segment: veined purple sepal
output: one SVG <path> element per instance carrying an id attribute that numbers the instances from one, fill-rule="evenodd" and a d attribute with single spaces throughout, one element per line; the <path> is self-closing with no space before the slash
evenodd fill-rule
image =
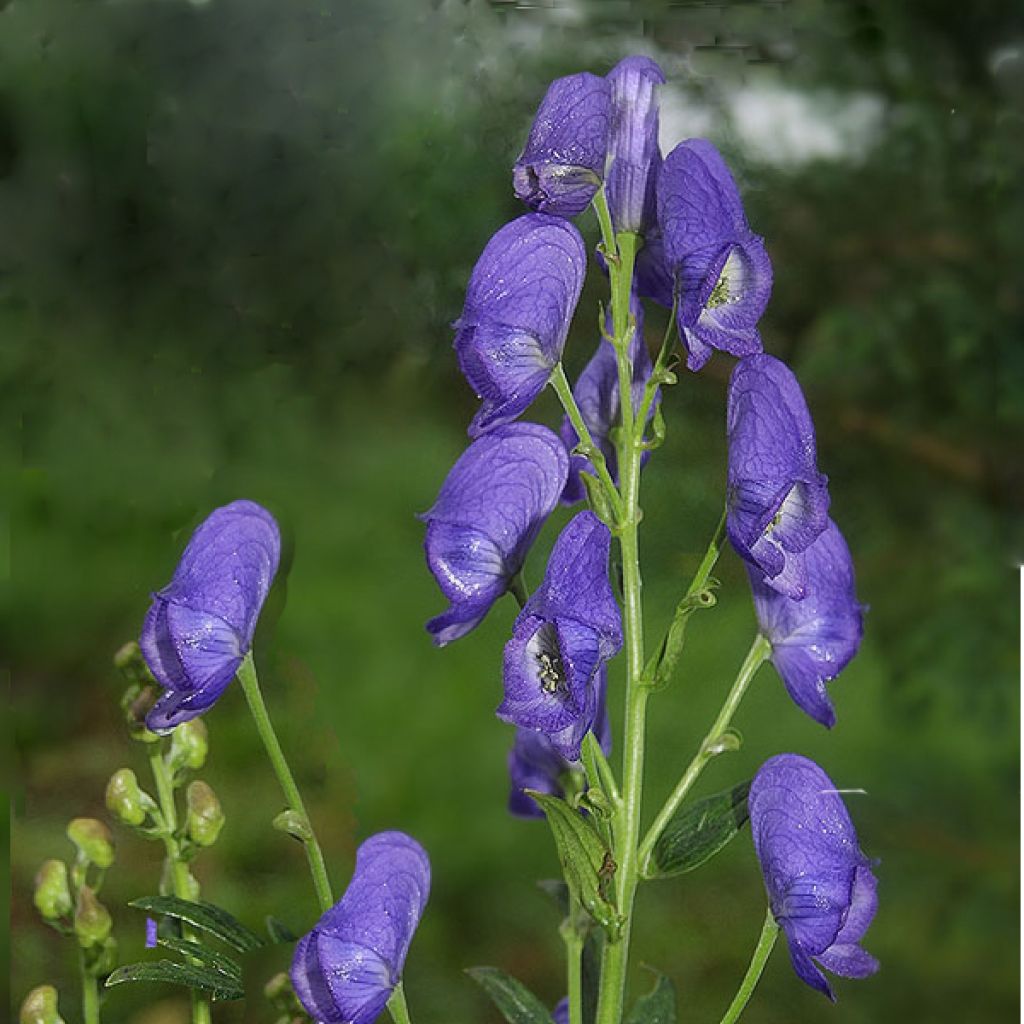
<path id="1" fill-rule="evenodd" d="M 584 242 L 574 226 L 561 218 L 540 214 L 527 214 L 503 226 L 489 241 L 471 273 L 463 313 L 457 322 L 454 344 L 460 368 L 482 403 L 469 428 L 470 437 L 477 437 L 518 417 L 542 391 L 561 355 L 583 283 L 586 260 Z"/>
<path id="2" fill-rule="evenodd" d="M 859 944 L 877 910 L 877 883 L 868 858 L 860 851 L 855 830 L 843 801 L 832 781 L 817 764 L 797 754 L 782 754 L 767 761 L 754 777 L 748 799 L 752 836 L 765 881 L 771 912 L 786 936 L 794 969 L 802 981 L 834 1000 L 832 990 L 820 967 L 844 977 L 861 978 L 876 972 L 879 965 Z"/>
<path id="3" fill-rule="evenodd" d="M 432 508 L 420 517 L 428 524 L 424 545 L 428 565 L 450 605 L 447 611 L 426 624 L 437 645 L 442 646 L 467 634 L 481 621 L 521 567 L 543 523 L 556 506 L 568 475 L 568 456 L 559 438 L 547 428 L 530 422 L 502 426 L 473 442 L 451 469 Z"/>

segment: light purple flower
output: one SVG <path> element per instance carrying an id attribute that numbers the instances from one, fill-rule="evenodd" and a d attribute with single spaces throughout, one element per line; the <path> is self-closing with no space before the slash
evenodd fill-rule
<path id="1" fill-rule="evenodd" d="M 876 972 L 880 964 L 859 945 L 877 909 L 877 883 L 868 858 L 859 849 L 856 833 L 840 794 L 825 772 L 813 762 L 795 754 L 783 754 L 766 761 L 753 780 L 748 799 L 753 840 L 765 881 L 771 912 L 786 936 L 793 966 L 800 979 L 834 1000 L 832 990 L 820 967 L 843 977 L 862 978 Z"/>
<path id="2" fill-rule="evenodd" d="M 556 1005 L 552 1012 L 552 1019 L 555 1024 L 569 1024 L 570 1016 L 569 998 L 566 996 Z"/>
<path id="3" fill-rule="evenodd" d="M 824 531 L 828 520 L 829 497 L 826 477 L 817 471 L 814 427 L 803 395 L 793 372 L 777 358 L 763 354 L 740 359 L 733 371 L 729 386 L 727 408 L 728 450 L 728 538 L 738 553 L 761 574 L 760 580 L 790 598 L 800 599 L 806 591 L 806 571 L 803 560 L 797 557 Z"/>
<path id="4" fill-rule="evenodd" d="M 572 391 L 584 421 L 594 441 L 603 453 L 608 470 L 614 481 L 618 482 L 616 449 L 610 437 L 611 428 L 621 424 L 617 360 L 614 346 L 603 337 L 594 355 L 582 371 Z M 636 321 L 636 330 L 628 348 L 633 368 L 631 396 L 634 414 L 638 409 L 653 367 L 643 336 L 643 308 L 634 294 L 631 299 L 631 311 Z M 581 455 L 571 455 L 568 481 L 561 500 L 569 505 L 585 499 L 586 493 L 579 473 L 585 471 L 593 475 L 595 471 L 588 458 Z M 565 416 L 559 434 L 570 453 L 580 441 L 567 415 Z M 606 329 L 611 330 L 610 311 L 606 316 Z M 645 452 L 643 458 L 645 463 L 650 453 Z"/>
<path id="5" fill-rule="evenodd" d="M 622 620 L 607 577 L 611 532 L 592 512 L 581 512 L 563 529 L 552 550 L 544 581 L 519 614 L 504 653 L 504 676 L 505 698 L 496 713 L 503 720 L 548 734 L 554 749 L 568 761 L 579 759 L 581 741 L 594 722 L 598 703 L 597 685 L 600 667 L 622 647 Z"/>
<path id="6" fill-rule="evenodd" d="M 280 535 L 272 515 L 253 501 L 239 500 L 215 510 L 193 533 L 169 585 L 155 595 L 145 618 L 140 639 L 142 653 L 155 679 L 166 691 L 146 717 L 148 729 L 162 734 L 208 710 L 219 698 L 233 678 L 252 642 L 257 620 L 279 564 Z"/>
<path id="7" fill-rule="evenodd" d="M 297 942 L 290 975 L 297 996 L 310 1017 L 323 1024 L 372 1024 L 383 1010 L 399 980 L 412 938 L 427 901 L 430 885 L 430 864 L 426 853 L 416 841 L 400 831 L 377 833 L 358 848 L 355 871 L 343 898 L 323 915 L 311 932 Z"/>
<path id="8" fill-rule="evenodd" d="M 665 76 L 656 62 L 645 56 L 630 56 L 619 62 L 607 76 L 611 94 L 611 130 L 609 135 L 606 186 L 612 221 L 616 231 L 641 232 L 654 221 L 655 182 L 661 159 L 658 143 L 658 110 L 656 87 L 665 82 Z"/>
<path id="9" fill-rule="evenodd" d="M 420 517 L 428 524 L 424 545 L 428 565 L 451 606 L 426 626 L 440 647 L 467 634 L 481 621 L 521 567 L 542 524 L 557 504 L 568 474 L 568 457 L 564 447 L 553 431 L 534 423 L 504 425 L 472 443 L 451 469 L 432 508 Z"/>
<path id="10" fill-rule="evenodd" d="M 455 324 L 457 331 L 454 343 L 460 368 L 482 403 L 468 430 L 473 438 L 516 418 L 539 396 L 560 358 L 585 275 L 586 255 L 583 240 L 574 226 L 561 218 L 539 214 L 527 214 L 505 225 L 490 239 L 471 274 L 463 314 Z"/>
<path id="11" fill-rule="evenodd" d="M 157 921 L 153 918 L 147 916 L 145 924 L 145 948 L 156 948 L 158 944 L 158 928 Z"/>
<path id="12" fill-rule="evenodd" d="M 688 352 L 687 366 L 698 371 L 716 348 L 740 357 L 762 351 L 757 325 L 770 297 L 772 281 L 771 264 L 762 239 L 750 230 L 734 178 L 716 148 L 705 139 L 691 139 L 679 144 L 666 159 L 657 178 L 658 220 L 663 237 L 665 262 L 674 279 L 679 304 L 677 318 L 680 337 Z"/>
<path id="13" fill-rule="evenodd" d="M 755 609 L 761 631 L 772 643 L 771 659 L 794 702 L 812 718 L 827 727 L 835 725 L 835 713 L 825 685 L 839 675 L 856 653 L 862 636 L 864 607 L 856 601 L 853 568 L 849 550 L 837 526 L 830 519 L 825 530 L 798 558 L 803 559 L 806 584 L 804 597 L 796 602 L 759 581 L 759 572 L 750 570 Z"/>
<path id="14" fill-rule="evenodd" d="M 514 193 L 533 210 L 572 218 L 586 209 L 603 180 L 610 128 L 610 88 L 607 80 L 587 72 L 553 80 L 540 104 L 524 148 L 513 168 Z"/>

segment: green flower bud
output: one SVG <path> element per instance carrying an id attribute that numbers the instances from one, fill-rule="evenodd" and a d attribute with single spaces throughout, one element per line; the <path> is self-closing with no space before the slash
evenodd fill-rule
<path id="1" fill-rule="evenodd" d="M 149 731 L 145 725 L 145 716 L 156 701 L 157 687 L 141 653 L 138 643 L 133 641 L 122 646 L 114 655 L 114 665 L 128 681 L 128 685 L 121 699 L 121 707 L 132 738 L 149 743 L 159 741 L 159 736 Z"/>
<path id="2" fill-rule="evenodd" d="M 68 881 L 68 871 L 64 862 L 54 859 L 48 859 L 41 866 L 35 877 L 34 904 L 44 920 L 55 921 L 69 916 L 72 909 L 72 901 Z"/>
<path id="3" fill-rule="evenodd" d="M 113 660 L 115 666 L 122 674 L 128 682 L 140 685 L 146 685 L 153 681 L 152 677 L 141 651 L 139 644 L 134 640 L 123 645 L 115 653 Z"/>
<path id="4" fill-rule="evenodd" d="M 208 733 L 205 725 L 199 717 L 183 723 L 175 728 L 172 733 L 169 760 L 172 770 L 183 768 L 198 770 L 203 767 L 208 753 Z"/>
<path id="5" fill-rule="evenodd" d="M 102 976 L 110 973 L 117 965 L 117 959 L 118 945 L 116 940 L 111 934 L 103 943 L 97 956 L 91 965 L 91 969 L 94 974 Z"/>
<path id="6" fill-rule="evenodd" d="M 68 837 L 77 848 L 81 856 L 101 869 L 109 868 L 114 863 L 114 849 L 110 830 L 103 822 L 92 818 L 75 818 L 69 824 L 67 830 Z"/>
<path id="7" fill-rule="evenodd" d="M 288 999 L 291 994 L 291 983 L 287 972 L 279 972 L 267 981 L 264 987 L 264 994 L 266 999 L 275 1004 L 283 998 Z"/>
<path id="8" fill-rule="evenodd" d="M 79 891 L 74 918 L 74 930 L 80 945 L 84 948 L 103 944 L 109 938 L 112 928 L 112 920 L 108 911 L 99 901 L 90 887 L 84 885 Z"/>
<path id="9" fill-rule="evenodd" d="M 128 768 L 123 768 L 114 773 L 111 777 L 106 788 L 105 800 L 108 810 L 120 821 L 131 826 L 139 826 L 145 821 L 147 813 L 147 802 L 152 806 L 153 800 L 141 791 L 134 771 Z"/>
<path id="10" fill-rule="evenodd" d="M 19 1017 L 19 1024 L 66 1024 L 59 1015 L 58 1004 L 58 995 L 56 989 L 50 985 L 41 985 L 32 989 L 26 996 L 21 1005 Z"/>
<path id="11" fill-rule="evenodd" d="M 285 833 L 302 842 L 308 841 L 313 835 L 309 822 L 305 816 L 290 809 L 286 809 L 278 814 L 272 821 L 272 828 Z"/>
<path id="12" fill-rule="evenodd" d="M 216 841 L 225 821 L 225 817 L 219 801 L 211 787 L 201 780 L 195 780 L 189 784 L 186 792 L 187 808 L 186 830 L 189 837 L 199 846 L 205 847 L 213 845 Z"/>

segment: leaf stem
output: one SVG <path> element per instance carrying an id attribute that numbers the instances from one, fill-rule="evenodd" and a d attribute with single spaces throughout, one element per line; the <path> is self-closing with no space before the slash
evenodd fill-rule
<path id="1" fill-rule="evenodd" d="M 584 1024 L 583 1017 L 582 961 L 585 938 L 578 925 L 581 914 L 581 907 L 579 901 L 570 888 L 569 899 L 569 910 L 567 918 L 561 929 L 566 948 L 567 966 L 567 988 L 569 1011 L 569 1024 Z"/>
<path id="2" fill-rule="evenodd" d="M 394 1024 L 411 1024 L 411 1020 L 404 992 L 404 986 L 401 979 L 394 988 L 387 1004 L 388 1010 L 393 1020 Z"/>
<path id="3" fill-rule="evenodd" d="M 769 908 L 766 914 L 764 924 L 747 971 L 731 1004 L 719 1024 L 735 1024 L 748 1002 L 759 980 L 777 938 L 779 928 Z"/>
<path id="4" fill-rule="evenodd" d="M 237 674 L 259 734 L 290 809 L 303 820 L 308 827 L 307 835 L 303 840 L 315 890 L 322 911 L 328 910 L 333 904 L 333 898 L 322 851 L 303 801 L 272 724 L 260 689 L 251 650 L 243 660 Z"/>

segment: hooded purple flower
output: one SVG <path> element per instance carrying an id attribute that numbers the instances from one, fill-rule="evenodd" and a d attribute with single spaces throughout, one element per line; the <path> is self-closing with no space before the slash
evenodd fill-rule
<path id="1" fill-rule="evenodd" d="M 147 727 L 162 734 L 206 711 L 216 702 L 235 675 L 252 642 L 257 620 L 277 569 L 280 555 L 280 535 L 271 513 L 252 501 L 239 500 L 215 510 L 193 533 L 169 585 L 155 595 L 144 621 L 139 643 L 149 670 L 166 691 L 147 716 Z"/>
<path id="2" fill-rule="evenodd" d="M 528 789 L 563 797 L 562 777 L 574 767 L 556 750 L 551 738 L 545 733 L 520 727 L 516 731 L 514 745 L 508 756 L 508 769 L 511 783 L 508 808 L 513 815 L 526 818 L 544 818 L 543 813 L 532 798 L 522 791 Z M 605 755 L 611 754 L 612 734 L 606 706 L 606 668 L 602 665 L 599 671 L 595 687 L 597 704 L 593 720 L 580 733 L 579 743 L 591 727 Z"/>
<path id="3" fill-rule="evenodd" d="M 427 901 L 430 885 L 430 862 L 421 845 L 400 831 L 378 833 L 364 842 L 357 851 L 355 872 L 344 895 L 296 945 L 290 974 L 296 994 L 309 1016 L 322 1024 L 371 1024 L 381 1014 L 399 980 L 410 943 Z"/>
<path id="4" fill-rule="evenodd" d="M 772 286 L 771 264 L 762 239 L 749 229 L 734 179 L 716 148 L 705 139 L 691 139 L 679 144 L 666 159 L 658 175 L 657 190 L 658 221 L 663 237 L 665 262 L 674 279 L 679 304 L 677 320 L 680 337 L 688 351 L 687 367 L 696 371 L 702 367 L 715 348 L 740 357 L 761 351 L 761 341 L 756 325 L 767 304 Z"/>
<path id="5" fill-rule="evenodd" d="M 483 403 L 469 428 L 471 438 L 517 418 L 542 391 L 560 358 L 585 275 L 586 256 L 583 240 L 574 226 L 563 219 L 542 214 L 527 214 L 505 225 L 489 241 L 471 274 L 463 314 L 457 321 L 454 345 L 462 372 Z"/>
<path id="6" fill-rule="evenodd" d="M 586 72 L 553 80 L 540 104 L 524 148 L 513 168 L 514 193 L 533 210 L 571 218 L 586 210 L 603 180 L 607 153 L 610 121 L 610 88 L 607 80 Z"/>
<path id="7" fill-rule="evenodd" d="M 451 605 L 447 611 L 426 624 L 438 647 L 467 634 L 483 619 L 494 602 L 506 591 L 512 577 L 519 571 L 541 526 L 556 505 L 567 478 L 568 455 L 555 433 L 540 425 L 523 423 L 500 427 L 471 444 L 450 471 L 432 508 L 421 517 L 428 525 L 424 546 L 429 567 Z"/>
<path id="8" fill-rule="evenodd" d="M 658 111 L 656 87 L 666 81 L 659 66 L 650 57 L 630 56 L 619 62 L 606 77 L 611 89 L 611 130 L 609 135 L 606 190 L 613 223 L 616 231 L 641 232 L 655 220 L 655 182 L 661 159 L 658 143 Z"/>
<path id="9" fill-rule="evenodd" d="M 826 689 L 826 683 L 837 677 L 857 652 L 863 631 L 863 606 L 856 601 L 853 568 L 849 550 L 837 526 L 829 519 L 825 530 L 799 558 L 803 560 L 806 583 L 805 595 L 799 602 L 787 597 L 759 581 L 757 571 L 750 571 L 755 608 L 761 631 L 772 644 L 772 661 L 794 702 L 812 718 L 827 727 L 835 725 L 835 713 Z"/>
<path id="10" fill-rule="evenodd" d="M 800 555 L 824 530 L 828 521 L 829 500 L 826 477 L 817 471 L 814 427 L 796 377 L 782 361 L 764 354 L 740 359 L 730 379 L 727 407 L 728 453 L 728 538 L 738 553 L 759 572 L 764 584 L 798 601 L 806 591 L 806 569 Z"/>
<path id="11" fill-rule="evenodd" d="M 831 780 L 816 763 L 795 754 L 782 754 L 765 762 L 752 782 L 748 800 L 753 841 L 765 881 L 771 911 L 786 936 L 794 969 L 803 982 L 835 1000 L 830 986 L 818 965 L 842 977 L 863 978 L 877 971 L 879 963 L 858 945 L 877 910 L 877 884 L 869 860 L 859 849 L 855 831 L 843 801 Z"/>
<path id="12" fill-rule="evenodd" d="M 592 512 L 580 512 L 564 527 L 551 553 L 544 581 L 519 614 L 504 653 L 505 698 L 496 713 L 503 720 L 548 734 L 554 749 L 568 761 L 579 759 L 581 741 L 595 721 L 598 703 L 599 668 L 622 647 L 622 620 L 607 577 L 611 532 Z"/>
<path id="13" fill-rule="evenodd" d="M 618 482 L 616 449 L 610 437 L 610 430 L 621 423 L 617 361 L 614 345 L 602 338 L 594 355 L 580 374 L 573 392 L 584 421 L 593 439 L 604 455 L 607 467 L 613 479 Z M 636 321 L 636 330 L 629 347 L 633 370 L 632 405 L 634 413 L 638 408 L 652 371 L 650 356 L 643 338 L 643 308 L 634 294 L 631 300 L 631 311 Z M 566 504 L 573 504 L 584 499 L 586 494 L 580 475 L 582 471 L 594 473 L 590 460 L 581 455 L 572 455 L 570 459 L 569 478 L 561 500 Z M 560 437 L 570 453 L 580 441 L 567 415 L 560 428 Z M 610 331 L 611 320 L 610 311 L 606 316 L 606 324 Z M 650 453 L 645 452 L 643 458 L 645 463 Z"/>

